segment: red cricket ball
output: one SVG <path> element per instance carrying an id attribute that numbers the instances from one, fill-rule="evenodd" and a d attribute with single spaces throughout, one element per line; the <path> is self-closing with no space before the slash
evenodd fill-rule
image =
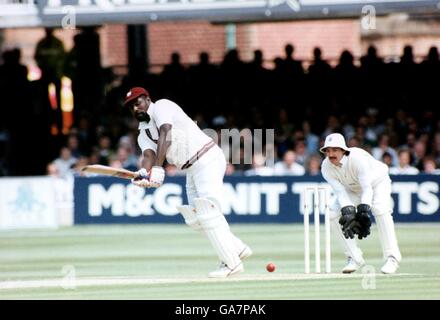
<path id="1" fill-rule="evenodd" d="M 266 268 L 268 272 L 271 272 L 275 271 L 276 266 L 272 263 L 268 263 L 270 264 L 267 264 Z"/>

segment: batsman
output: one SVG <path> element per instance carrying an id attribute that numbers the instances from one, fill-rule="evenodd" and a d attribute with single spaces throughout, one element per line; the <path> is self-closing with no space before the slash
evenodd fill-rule
<path id="1" fill-rule="evenodd" d="M 226 168 L 226 160 L 223 152 L 210 137 L 205 134 L 189 116 L 175 103 L 166 99 L 161 99 L 153 103 L 147 90 L 141 87 L 134 87 L 126 95 L 124 104 L 139 122 L 138 144 L 143 153 L 142 168 L 137 172 L 140 178 L 132 179 L 132 183 L 142 188 L 159 188 L 164 182 L 165 172 L 163 167 L 165 160 L 186 172 L 186 190 L 189 204 L 177 207 L 187 225 L 203 234 L 208 238 L 220 261 L 219 268 L 209 273 L 208 277 L 223 278 L 242 272 L 244 268 L 242 260 L 252 255 L 252 250 L 231 232 L 229 225 L 222 212 L 223 179 Z"/>
<path id="2" fill-rule="evenodd" d="M 358 246 L 355 238 L 362 239 L 367 237 L 370 233 L 371 222 L 370 213 L 374 216 L 382 248 L 384 261 L 381 272 L 385 274 L 392 274 L 396 272 L 402 257 L 398 245 L 392 215 L 391 180 L 388 173 L 388 167 L 383 163 L 375 159 L 367 152 L 360 148 L 348 148 L 342 135 L 334 132 L 326 137 L 324 146 L 319 150 L 326 155 L 321 168 L 323 177 L 331 186 L 336 196 L 336 200 L 331 209 L 330 217 L 332 222 L 332 226 L 341 241 L 348 259 L 348 264 L 343 268 L 342 273 L 353 273 L 365 264 L 362 252 Z"/>

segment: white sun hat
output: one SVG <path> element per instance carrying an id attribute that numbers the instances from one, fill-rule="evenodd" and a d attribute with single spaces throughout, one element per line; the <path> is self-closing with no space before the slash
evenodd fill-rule
<path id="1" fill-rule="evenodd" d="M 338 133 L 335 133 L 331 134 L 326 137 L 324 145 L 320 150 L 321 153 L 325 153 L 325 149 L 329 147 L 341 148 L 342 149 L 346 151 L 349 151 L 348 147 L 346 145 L 344 137 L 340 134 Z"/>

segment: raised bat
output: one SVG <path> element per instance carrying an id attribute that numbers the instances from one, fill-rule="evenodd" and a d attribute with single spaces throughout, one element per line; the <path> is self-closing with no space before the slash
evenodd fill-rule
<path id="1" fill-rule="evenodd" d="M 98 174 L 110 176 L 127 179 L 132 179 L 138 177 L 138 173 L 128 170 L 119 168 L 115 168 L 107 166 L 101 165 L 87 165 L 80 170 L 83 172 L 85 172 Z"/>

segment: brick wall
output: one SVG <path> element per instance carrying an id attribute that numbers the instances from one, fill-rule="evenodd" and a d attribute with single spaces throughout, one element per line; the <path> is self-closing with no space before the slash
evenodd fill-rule
<path id="1" fill-rule="evenodd" d="M 284 55 L 284 46 L 288 43 L 294 44 L 296 49 L 295 57 L 305 60 L 311 59 L 313 48 L 318 45 L 323 49 L 324 58 L 337 58 L 343 49 L 349 49 L 356 55 L 361 54 L 361 46 L 359 34 L 359 22 L 352 20 L 327 20 L 323 21 L 311 21 L 240 24 L 236 25 L 236 43 L 242 60 L 247 61 L 253 59 L 253 50 L 262 49 L 266 60 L 272 61 L 275 57 Z M 225 52 L 225 27 L 221 25 L 214 25 L 202 22 L 160 22 L 149 25 L 150 55 L 151 65 L 169 63 L 171 52 L 178 51 L 181 55 L 184 64 L 197 62 L 199 52 L 204 50 L 210 53 L 212 61 L 217 62 L 221 61 Z"/>
<path id="2" fill-rule="evenodd" d="M 127 40 L 127 29 L 126 25 L 116 24 L 111 25 L 104 25 L 99 29 L 101 46 L 101 62 L 104 67 L 110 66 L 114 66 L 125 65 L 128 63 Z"/>
<path id="3" fill-rule="evenodd" d="M 127 61 L 126 30 L 126 25 L 106 25 L 98 29 L 100 35 L 101 49 L 102 66 L 121 65 L 125 65 Z M 34 66 L 35 62 L 33 58 L 38 41 L 44 37 L 45 33 L 43 28 L 25 28 L 21 29 L 8 29 L 4 30 L 4 39 L 2 47 L 0 51 L 11 49 L 17 47 L 22 50 L 22 63 L 28 66 Z M 74 35 L 80 30 L 58 29 L 55 32 L 55 36 L 61 40 L 64 44 L 66 52 L 71 50 L 74 44 L 73 39 Z"/>
<path id="4" fill-rule="evenodd" d="M 265 60 L 273 61 L 274 58 L 278 56 L 284 57 L 284 46 L 288 43 L 294 44 L 295 49 L 294 56 L 299 59 L 304 60 L 309 60 L 313 58 L 312 52 L 315 46 L 320 46 L 323 52 L 323 57 L 329 59 L 337 58 L 343 49 L 348 49 L 352 51 L 354 55 L 360 54 L 360 41 L 358 29 L 359 22 L 352 20 L 326 20 L 324 21 L 275 22 L 271 23 L 254 24 L 245 27 L 243 32 L 247 34 L 249 41 L 243 43 L 246 49 L 250 51 L 257 49 L 263 50 Z M 251 58 L 248 53 L 248 58 Z"/>
<path id="5" fill-rule="evenodd" d="M 430 47 L 435 46 L 440 50 L 440 36 L 400 36 L 398 37 L 390 37 L 377 39 L 373 41 L 371 40 L 366 40 L 362 41 L 362 52 L 366 52 L 368 46 L 373 45 L 377 48 L 378 54 L 381 56 L 389 56 L 400 57 L 402 54 L 404 46 L 409 45 L 413 46 L 413 53 L 416 58 L 419 62 L 425 58 L 428 52 Z"/>
<path id="6" fill-rule="evenodd" d="M 11 49 L 16 47 L 21 49 L 22 57 L 22 63 L 28 66 L 35 66 L 36 64 L 33 58 L 35 53 L 35 49 L 38 42 L 41 39 L 45 36 L 45 31 L 41 28 L 25 28 L 21 29 L 4 29 L 4 40 L 3 45 L 0 51 Z M 78 32 L 75 30 L 66 30 L 60 29 L 55 31 L 55 36 L 62 40 L 64 44 L 66 51 L 70 50 L 73 45 L 73 36 Z"/>
<path id="7" fill-rule="evenodd" d="M 213 25 L 207 22 L 157 22 L 149 25 L 148 29 L 149 45 L 149 51 L 150 63 L 153 65 L 169 63 L 171 54 L 175 51 L 180 52 L 182 59 L 182 63 L 188 64 L 197 63 L 199 60 L 198 56 L 200 51 L 205 51 L 209 53 L 212 62 L 218 62 L 222 60 L 225 46 L 225 31 L 223 25 Z"/>
<path id="8" fill-rule="evenodd" d="M 271 62 L 276 56 L 284 56 L 284 46 L 288 43 L 292 43 L 295 47 L 295 57 L 302 60 L 310 60 L 312 56 L 312 51 L 315 46 L 320 46 L 323 52 L 323 57 L 336 62 L 342 50 L 347 49 L 351 50 L 355 56 L 361 55 L 370 44 L 375 44 L 380 55 L 400 55 L 405 44 L 413 44 L 415 55 L 424 56 L 430 47 L 434 45 L 440 48 L 440 34 L 423 31 L 418 23 L 415 31 L 422 30 L 423 32 L 409 34 L 399 31 L 399 34 L 385 33 L 379 36 L 369 37 L 362 34 L 359 21 L 355 20 L 316 20 L 312 21 L 303 21 L 243 24 L 236 24 L 236 41 L 240 56 L 245 62 L 252 59 L 254 50 L 262 49 L 265 60 Z M 181 54 L 183 64 L 192 64 L 198 62 L 198 56 L 201 51 L 206 51 L 210 54 L 211 60 L 216 63 L 222 61 L 226 46 L 225 26 L 201 21 L 195 22 L 159 22 L 151 23 L 148 27 L 149 51 L 151 65 L 159 65 L 152 71 L 161 71 L 161 65 L 168 63 L 172 52 L 177 51 Z M 103 66 L 123 65 L 127 64 L 127 38 L 125 25 L 106 25 L 98 29 L 101 37 L 101 54 Z M 44 34 L 44 30 L 40 28 L 32 29 L 7 29 L 2 31 L 4 40 L 2 46 L 1 51 L 15 47 L 22 48 L 22 63 L 29 65 L 35 65 L 33 58 L 35 46 Z M 73 46 L 73 37 L 77 30 L 66 30 L 58 29 L 55 34 L 64 42 L 67 51 Z M 406 24 L 399 29 L 411 29 L 410 25 Z M 436 28 L 440 31 L 440 23 L 435 23 Z M 428 31 L 433 30 L 433 26 L 429 25 Z M 267 67 L 272 67 L 270 62 Z"/>

